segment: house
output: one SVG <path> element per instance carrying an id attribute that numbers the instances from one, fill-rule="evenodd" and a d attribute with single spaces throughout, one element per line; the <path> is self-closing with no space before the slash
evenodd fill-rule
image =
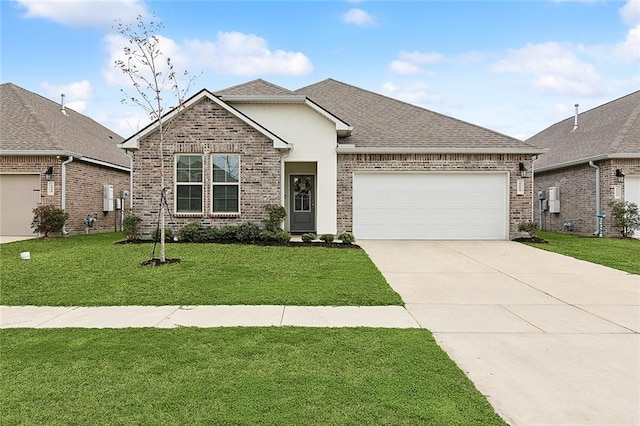
<path id="1" fill-rule="evenodd" d="M 166 201 L 175 230 L 192 221 L 218 226 L 248 222 L 260 223 L 265 217 L 264 205 L 281 204 L 288 210 L 284 228 L 293 233 L 314 232 L 320 234 L 350 232 L 358 239 L 486 239 L 505 240 L 516 234 L 518 223 L 532 221 L 532 191 L 530 170 L 533 156 L 545 151 L 513 138 L 441 114 L 331 79 L 292 91 L 260 79 L 215 92 L 202 90 L 162 118 L 170 127 L 163 141 L 164 174 L 167 191 Z M 143 219 L 141 230 L 148 237 L 155 229 L 161 200 L 158 128 L 154 123 L 119 144 L 133 156 L 133 208 Z"/>
<path id="2" fill-rule="evenodd" d="M 556 231 L 570 231 L 580 234 L 601 234 L 598 214 L 605 215 L 602 219 L 602 236 L 616 236 L 620 233 L 612 227 L 610 201 L 628 201 L 640 205 L 640 90 L 579 114 L 577 104 L 575 115 L 551 126 L 527 140 L 529 144 L 548 149 L 548 153 L 542 155 L 534 162 L 536 199 L 539 192 L 546 199 L 535 203 L 536 215 L 543 228 Z"/>
<path id="3" fill-rule="evenodd" d="M 63 231 L 73 234 L 85 232 L 85 217 L 96 212 L 92 230 L 102 231 L 120 229 L 122 201 L 118 202 L 122 191 L 128 192 L 130 187 L 130 158 L 116 145 L 123 140 L 120 136 L 89 118 L 58 103 L 10 83 L 0 84 L 0 236 L 33 236 L 31 225 L 33 217 L 33 209 L 39 205 L 53 205 L 66 211 L 70 216 Z"/>

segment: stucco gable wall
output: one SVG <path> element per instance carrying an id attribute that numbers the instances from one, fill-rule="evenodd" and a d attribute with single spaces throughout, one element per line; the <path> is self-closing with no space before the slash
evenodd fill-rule
<path id="1" fill-rule="evenodd" d="M 280 204 L 280 153 L 274 148 L 271 140 L 243 121 L 233 115 L 208 98 L 203 98 L 200 102 L 187 109 L 173 121 L 164 141 L 165 184 L 167 189 L 167 203 L 173 215 L 173 222 L 169 227 L 174 231 L 191 222 L 198 222 L 207 225 L 219 226 L 252 222 L 259 224 L 266 216 L 264 209 L 265 204 Z M 140 149 L 134 153 L 133 198 L 133 206 L 135 211 L 143 220 L 141 228 L 143 238 L 149 238 L 155 230 L 158 219 L 160 200 L 160 165 L 158 152 L 159 142 L 158 132 L 154 132 L 140 141 Z M 211 163 L 210 153 L 237 153 L 241 154 L 240 167 L 240 215 L 212 215 L 211 208 Z M 174 163 L 176 153 L 204 154 L 203 214 L 178 215 L 174 214 Z"/>

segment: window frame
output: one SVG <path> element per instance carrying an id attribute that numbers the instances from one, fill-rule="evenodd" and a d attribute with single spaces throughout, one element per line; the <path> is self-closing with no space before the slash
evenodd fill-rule
<path id="1" fill-rule="evenodd" d="M 206 168 L 205 163 L 205 157 L 204 153 L 176 153 L 174 156 L 174 210 L 173 208 L 174 214 L 182 216 L 187 216 L 191 215 L 200 216 L 204 215 L 205 197 L 205 172 Z M 178 163 L 180 157 L 200 157 L 202 165 L 201 174 L 201 182 L 178 182 Z M 199 186 L 201 190 L 201 206 L 200 211 L 178 211 L 178 189 L 182 186 L 191 186 L 189 187 Z"/>
<path id="2" fill-rule="evenodd" d="M 209 205 L 211 214 L 213 216 L 239 216 L 241 213 L 241 157 L 240 153 L 226 152 L 218 152 L 210 154 L 210 177 L 209 181 L 211 190 L 210 192 L 211 196 Z M 214 180 L 215 172 L 214 174 L 215 158 L 217 156 L 232 156 L 237 158 L 237 177 L 236 182 L 215 182 Z M 237 189 L 237 207 L 236 211 L 215 211 L 214 207 L 215 203 L 214 189 L 216 186 L 223 187 L 235 186 Z M 229 172 L 225 170 L 225 172 Z"/>

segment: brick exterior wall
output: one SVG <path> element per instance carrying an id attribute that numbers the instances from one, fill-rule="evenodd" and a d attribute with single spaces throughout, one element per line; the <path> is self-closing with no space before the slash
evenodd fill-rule
<path id="1" fill-rule="evenodd" d="M 518 223 L 531 221 L 532 216 L 531 193 L 531 178 L 527 178 L 525 184 L 525 194 L 521 196 L 516 195 L 516 182 L 519 178 L 518 166 L 521 161 L 530 173 L 532 164 L 531 155 L 517 154 L 339 154 L 338 159 L 338 192 L 337 196 L 338 212 L 338 233 L 345 232 L 352 232 L 353 224 L 353 173 L 364 171 L 501 171 L 510 171 L 509 194 L 509 235 L 516 235 Z"/>
<path id="2" fill-rule="evenodd" d="M 204 97 L 200 102 L 192 106 L 174 119 L 164 137 L 163 150 L 167 204 L 173 217 L 170 227 L 174 232 L 190 222 L 197 222 L 209 226 L 220 226 L 250 222 L 260 224 L 267 216 L 264 207 L 268 204 L 281 204 L 281 198 L 281 156 L 271 140 L 209 99 Z M 157 226 L 161 194 L 160 163 L 158 159 L 159 141 L 159 132 L 155 131 L 140 141 L 140 149 L 133 154 L 133 210 L 142 220 L 140 227 L 142 238 L 151 238 Z M 240 153 L 240 214 L 230 215 L 216 215 L 211 212 L 211 157 L 213 153 L 229 154 Z M 176 214 L 174 204 L 174 173 L 175 155 L 182 153 L 204 154 L 203 214 Z M 166 221 L 170 221 L 167 214 Z"/>
<path id="3" fill-rule="evenodd" d="M 114 186 L 114 194 L 118 194 L 121 189 L 129 190 L 129 172 L 97 165 L 77 160 L 66 165 L 66 203 L 65 210 L 71 215 L 65 226 L 66 231 L 72 234 L 85 233 L 84 217 L 90 212 L 97 212 L 99 216 L 91 232 L 115 231 L 115 211 L 103 214 L 103 184 L 110 184 Z M 67 159 L 54 156 L 1 156 L 0 161 L 0 173 L 36 173 L 41 175 L 40 200 L 40 205 L 53 205 L 60 208 L 62 201 L 62 162 Z M 54 196 L 47 195 L 47 182 L 43 176 L 49 166 L 53 167 Z"/>
<path id="4" fill-rule="evenodd" d="M 581 235 L 591 235 L 597 231 L 596 212 L 596 169 L 586 163 L 578 165 L 544 172 L 535 172 L 535 187 L 536 194 L 543 189 L 548 193 L 548 188 L 554 186 L 559 187 L 560 197 L 560 213 L 544 213 L 545 230 L 554 231 L 564 231 L 565 221 L 570 220 L 575 224 L 573 233 Z M 640 158 L 636 159 L 613 159 L 594 162 L 594 164 L 600 167 L 601 211 L 605 216 L 604 221 L 604 237 L 619 236 L 619 231 L 612 227 L 611 209 L 609 203 L 614 201 L 615 188 L 619 185 L 621 197 L 624 193 L 624 183 L 620 184 L 615 176 L 615 169 L 621 169 L 625 175 L 634 175 L 640 174 Z M 536 222 L 539 222 L 539 204 L 537 199 L 534 203 Z"/>

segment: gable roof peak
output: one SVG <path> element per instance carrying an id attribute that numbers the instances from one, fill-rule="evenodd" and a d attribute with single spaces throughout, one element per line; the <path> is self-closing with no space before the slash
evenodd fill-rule
<path id="1" fill-rule="evenodd" d="M 270 96 L 277 95 L 291 95 L 295 93 L 290 90 L 277 85 L 260 78 L 251 81 L 219 90 L 218 90 L 213 93 L 217 96 L 240 96 L 249 95 L 253 96 L 260 95 Z"/>

